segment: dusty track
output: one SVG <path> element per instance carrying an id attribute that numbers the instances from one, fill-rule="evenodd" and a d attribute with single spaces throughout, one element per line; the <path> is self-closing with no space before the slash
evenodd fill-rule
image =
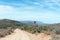
<path id="1" fill-rule="evenodd" d="M 3 38 L 0 38 L 0 40 L 47 40 L 51 39 L 51 36 L 49 35 L 43 34 L 45 33 L 41 33 L 38 35 L 32 34 L 25 31 L 19 30 L 21 29 L 17 29 L 13 32 L 15 33 L 11 33 L 13 34 L 7 36 Z"/>

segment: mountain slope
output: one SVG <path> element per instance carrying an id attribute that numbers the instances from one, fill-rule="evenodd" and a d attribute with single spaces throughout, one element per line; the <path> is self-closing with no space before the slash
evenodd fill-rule
<path id="1" fill-rule="evenodd" d="M 6 27 L 9 26 L 7 27 L 18 26 L 23 26 L 24 24 L 18 21 L 16 21 L 8 19 L 4 19 L 0 20 L 0 27 Z"/>

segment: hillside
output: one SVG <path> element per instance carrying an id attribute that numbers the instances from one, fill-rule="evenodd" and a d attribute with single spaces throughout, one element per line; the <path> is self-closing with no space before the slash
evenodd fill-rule
<path id="1" fill-rule="evenodd" d="M 8 27 L 15 26 L 21 26 L 28 25 L 33 26 L 34 25 L 34 21 L 18 21 L 7 19 L 1 19 L 0 21 L 0 25 L 1 27 L 8 26 Z M 37 26 L 46 25 L 45 23 L 39 21 L 35 21 L 38 23 L 35 23 L 39 25 Z"/>
<path id="2" fill-rule="evenodd" d="M 32 26 L 34 23 L 33 22 L 35 21 L 18 21 L 7 19 L 1 19 L 0 22 L 0 28 L 5 28 L 9 27 L 16 28 L 20 28 L 27 31 L 34 33 L 35 33 L 35 28 L 34 30 Z M 47 24 L 46 26 L 46 24 L 42 22 L 36 21 L 39 26 L 38 28 L 40 28 L 38 30 L 40 31 L 49 29 L 46 27 L 50 27 L 51 29 L 57 31 L 55 32 L 60 34 L 60 23 L 54 24 Z M 42 24 L 42 29 L 41 27 Z"/>
<path id="3" fill-rule="evenodd" d="M 0 21 L 0 28 L 3 27 L 14 27 L 15 26 L 16 27 L 25 25 L 25 24 L 18 21 L 7 19 L 3 19 L 1 20 Z"/>
<path id="4" fill-rule="evenodd" d="M 57 24 L 52 24 L 46 26 L 52 27 L 51 28 L 56 31 L 56 33 L 60 34 L 60 23 L 55 23 Z"/>

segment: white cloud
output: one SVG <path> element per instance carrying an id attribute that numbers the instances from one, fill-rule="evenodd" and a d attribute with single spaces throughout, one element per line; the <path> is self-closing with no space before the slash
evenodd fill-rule
<path id="1" fill-rule="evenodd" d="M 27 11 L 25 12 L 30 11 L 35 9 L 35 7 L 28 6 L 20 7 L 16 8 L 16 7 L 4 5 L 0 5 L 0 14 L 20 14 L 24 12 L 22 11 Z"/>
<path id="2" fill-rule="evenodd" d="M 36 8 L 34 7 L 28 6 L 27 8 L 27 6 L 22 8 L 26 10 L 32 10 Z"/>
<path id="3" fill-rule="evenodd" d="M 1 5 L 0 5 L 0 14 L 5 14 L 13 12 L 13 11 L 16 9 L 11 6 Z"/>
<path id="4" fill-rule="evenodd" d="M 41 3 L 35 2 L 34 3 L 35 5 L 39 5 Z"/>
<path id="5" fill-rule="evenodd" d="M 43 14 L 38 17 L 41 17 L 37 20 L 44 21 L 46 23 L 59 23 L 60 21 L 60 15 L 59 14 L 51 13 L 47 13 Z"/>
<path id="6" fill-rule="evenodd" d="M 60 0 L 45 0 L 45 6 L 46 4 L 49 8 L 53 9 L 58 8 L 57 6 L 60 6 Z M 55 4 L 56 6 L 54 6 Z"/>

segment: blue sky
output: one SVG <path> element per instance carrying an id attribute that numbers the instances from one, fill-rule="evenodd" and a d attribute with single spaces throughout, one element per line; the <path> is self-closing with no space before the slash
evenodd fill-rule
<path id="1" fill-rule="evenodd" d="M 32 20 L 35 21 L 33 20 L 40 21 L 46 23 L 60 23 L 60 0 L 0 0 L 0 19 L 11 19 L 21 21 L 28 20 Z"/>

